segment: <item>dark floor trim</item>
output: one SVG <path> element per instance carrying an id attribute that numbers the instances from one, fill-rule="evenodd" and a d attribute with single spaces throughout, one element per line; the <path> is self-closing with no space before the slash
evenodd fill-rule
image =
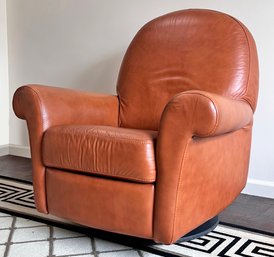
<path id="1" fill-rule="evenodd" d="M 33 185 L 33 183 L 29 181 L 22 179 L 15 178 L 13 177 L 9 177 L 4 175 L 0 175 L 0 178 L 3 179 L 12 181 L 17 182 L 24 183 L 29 185 Z"/>
<path id="2" fill-rule="evenodd" d="M 258 229 L 251 228 L 235 224 L 233 224 L 225 222 L 220 221 L 219 224 L 235 228 L 244 230 L 256 233 L 261 234 L 268 236 L 273 236 L 274 238 L 274 233 L 269 232 L 260 230 Z"/>

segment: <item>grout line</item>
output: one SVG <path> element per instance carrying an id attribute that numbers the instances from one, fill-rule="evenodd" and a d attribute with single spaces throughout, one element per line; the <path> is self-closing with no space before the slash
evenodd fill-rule
<path id="1" fill-rule="evenodd" d="M 38 240 L 30 240 L 26 241 L 12 242 L 13 245 L 25 244 L 32 243 L 43 242 L 47 242 L 50 240 L 48 239 L 40 239 Z"/>
<path id="2" fill-rule="evenodd" d="M 84 256 L 88 256 L 89 257 L 90 255 L 90 253 L 81 253 L 79 254 L 72 254 L 66 255 L 68 254 L 63 255 L 59 255 L 56 257 L 70 257 Z M 53 257 L 55 257 L 57 256 L 53 255 Z M 92 252 L 91 254 L 93 255 Z"/>
<path id="3" fill-rule="evenodd" d="M 59 240 L 74 239 L 86 237 L 89 237 L 87 235 L 83 234 L 78 236 L 63 237 L 59 238 L 54 238 L 53 236 L 53 241 Z"/>
<path id="4" fill-rule="evenodd" d="M 111 250 L 107 250 L 103 251 L 105 250 L 98 252 L 98 251 L 96 252 L 100 254 L 103 253 L 111 253 L 116 252 L 114 253 L 118 252 L 122 252 L 133 251 L 137 251 L 137 249 L 129 248 L 130 249 L 125 249 Z"/>
<path id="5" fill-rule="evenodd" d="M 12 242 L 12 244 L 23 244 L 30 243 L 43 242 L 50 241 L 49 237 L 48 239 L 44 239 L 32 240 L 24 241 Z M 58 240 L 57 241 L 61 240 L 72 239 L 83 238 L 88 236 L 82 235 L 84 236 L 73 237 L 57 238 L 58 239 L 54 238 L 53 237 L 53 241 L 54 241 Z"/>
<path id="6" fill-rule="evenodd" d="M 3 257 L 7 257 L 9 252 L 10 246 L 12 243 L 11 241 L 13 233 L 14 233 L 16 218 L 17 217 L 13 216 L 13 220 L 10 228 L 10 232 L 6 245 L 5 251 Z"/>
<path id="7" fill-rule="evenodd" d="M 97 253 L 95 239 L 92 237 L 90 237 L 91 241 L 92 251 L 92 255 L 93 253 L 94 257 L 98 257 L 98 254 Z"/>
<path id="8" fill-rule="evenodd" d="M 49 228 L 49 253 L 48 257 L 52 257 L 54 256 L 53 253 L 54 247 L 53 240 L 54 242 L 53 233 L 54 228 L 52 226 L 48 226 Z"/>
<path id="9" fill-rule="evenodd" d="M 45 225 L 40 225 L 28 226 L 24 227 L 26 226 L 22 227 L 16 227 L 15 225 L 15 229 L 21 230 L 19 229 L 33 228 L 37 228 L 42 227 L 40 228 L 47 227 L 46 223 Z"/>
<path id="10" fill-rule="evenodd" d="M 138 250 L 136 249 L 137 252 L 140 257 L 144 257 L 143 252 L 142 254 L 141 250 Z"/>

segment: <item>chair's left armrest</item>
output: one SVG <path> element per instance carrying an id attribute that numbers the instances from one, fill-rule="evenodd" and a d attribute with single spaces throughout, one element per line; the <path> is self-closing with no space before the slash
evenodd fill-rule
<path id="1" fill-rule="evenodd" d="M 42 212 L 47 213 L 46 197 L 45 192 L 45 168 L 42 161 L 42 156 L 41 145 L 44 132 L 50 127 L 58 125 L 82 124 L 86 125 L 90 124 L 95 125 L 103 125 L 118 126 L 118 108 L 119 104 L 118 97 L 113 95 L 94 94 L 75 90 L 39 85 L 27 85 L 18 88 L 14 95 L 13 102 L 14 113 L 20 118 L 26 120 L 28 128 L 30 141 L 33 170 L 33 179 L 35 195 L 35 201 L 37 209 Z"/>
<path id="2" fill-rule="evenodd" d="M 246 182 L 249 158 L 253 112 L 249 104 L 241 100 L 236 100 L 223 96 L 202 91 L 186 91 L 173 97 L 166 106 L 162 115 L 156 147 L 157 172 L 154 223 L 154 237 L 158 242 L 171 243 L 175 241 L 182 235 L 214 216 L 225 207 L 239 194 Z"/>
<path id="3" fill-rule="evenodd" d="M 164 133 L 173 127 L 181 128 L 181 132 L 184 137 L 187 135 L 191 137 L 209 137 L 228 133 L 242 128 L 252 123 L 253 119 L 253 112 L 251 107 L 247 102 L 240 100 L 236 100 L 223 96 L 202 91 L 192 90 L 194 91 L 187 91 L 176 95 L 167 105 L 162 116 L 160 128 L 160 133 Z"/>

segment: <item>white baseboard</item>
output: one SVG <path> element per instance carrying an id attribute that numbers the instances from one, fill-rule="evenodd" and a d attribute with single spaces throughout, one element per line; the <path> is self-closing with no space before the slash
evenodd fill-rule
<path id="1" fill-rule="evenodd" d="M 1 145 L 0 148 L 0 156 L 8 155 L 9 153 L 9 145 L 8 144 L 6 145 Z"/>
<path id="2" fill-rule="evenodd" d="M 9 147 L 9 154 L 22 157 L 31 158 L 30 147 L 16 145 L 10 144 Z"/>
<path id="3" fill-rule="evenodd" d="M 244 190 L 243 189 L 243 193 L 250 195 L 265 197 L 274 199 L 274 181 L 270 181 L 255 179 L 250 178 L 249 180 L 248 178 L 247 184 Z"/>
<path id="4" fill-rule="evenodd" d="M 22 146 L 11 144 L 7 145 L 4 145 L 0 146 L 0 156 L 7 155 L 9 155 L 8 154 L 22 157 L 31 158 L 30 149 L 30 147 Z"/>

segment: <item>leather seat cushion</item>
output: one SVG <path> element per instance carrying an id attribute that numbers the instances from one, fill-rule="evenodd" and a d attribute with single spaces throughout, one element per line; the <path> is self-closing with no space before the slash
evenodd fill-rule
<path id="1" fill-rule="evenodd" d="M 51 128 L 46 131 L 43 139 L 42 152 L 44 166 L 71 170 L 73 171 L 112 177 L 125 180 L 135 181 L 143 183 L 150 183 L 154 182 L 156 177 L 155 154 L 155 143 L 157 135 L 156 131 L 130 129 L 124 128 L 106 126 L 84 125 L 72 125 L 68 126 L 56 126 Z"/>

